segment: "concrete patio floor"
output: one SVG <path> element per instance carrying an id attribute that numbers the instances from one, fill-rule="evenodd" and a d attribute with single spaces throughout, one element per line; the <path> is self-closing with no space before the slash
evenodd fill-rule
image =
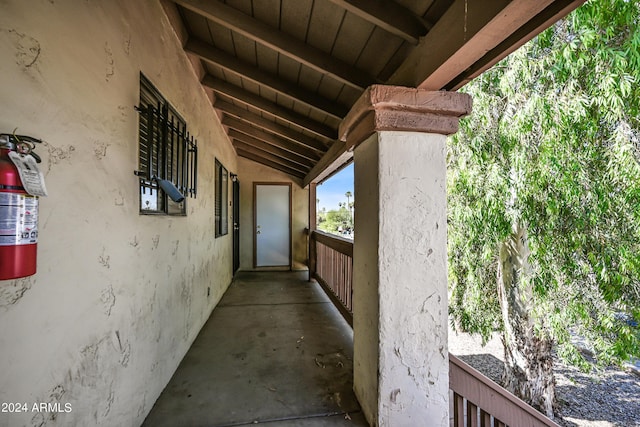
<path id="1" fill-rule="evenodd" d="M 367 426 L 353 391 L 353 338 L 351 330 L 316 282 L 307 282 L 307 272 L 239 272 L 186 355 L 145 421 L 143 426 L 207 426 L 214 427 L 265 424 L 271 426 Z"/>

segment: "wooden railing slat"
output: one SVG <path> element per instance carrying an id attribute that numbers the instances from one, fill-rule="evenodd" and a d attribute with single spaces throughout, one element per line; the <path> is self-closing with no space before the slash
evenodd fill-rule
<path id="1" fill-rule="evenodd" d="M 453 396 L 454 400 L 454 427 L 464 427 L 464 398 L 458 394 L 454 392 Z"/>
<path id="2" fill-rule="evenodd" d="M 492 427 L 491 424 L 491 415 L 483 410 L 481 408 L 480 415 L 480 426 L 483 427 Z"/>
<path id="3" fill-rule="evenodd" d="M 477 405 L 476 405 L 471 402 L 467 400 L 467 420 L 466 427 L 478 427 L 478 409 Z"/>

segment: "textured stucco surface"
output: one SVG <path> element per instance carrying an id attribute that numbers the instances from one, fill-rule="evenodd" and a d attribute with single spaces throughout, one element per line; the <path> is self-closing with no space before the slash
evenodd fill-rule
<path id="1" fill-rule="evenodd" d="M 354 250 L 354 303 L 354 386 L 364 411 L 372 424 L 383 426 L 446 425 L 448 420 L 447 288 L 446 251 L 446 193 L 445 136 L 388 130 L 372 136 L 355 149 L 356 177 L 355 191 L 359 195 L 355 228 L 357 233 Z M 362 234 L 377 233 L 377 244 L 371 236 L 360 241 Z M 373 214 L 377 201 L 378 215 Z M 378 390 L 373 401 L 372 390 Z M 373 406 L 378 413 L 369 413 Z M 376 313 L 376 299 L 380 302 Z M 373 370 L 377 363 L 377 377 Z"/>
<path id="2" fill-rule="evenodd" d="M 240 181 L 240 270 L 254 270 L 253 264 L 254 236 L 255 238 L 253 182 L 292 183 L 292 228 L 291 232 L 292 246 L 292 270 L 307 270 L 308 238 L 305 232 L 309 222 L 309 197 L 308 188 L 303 188 L 288 175 L 268 167 L 244 158 L 238 158 L 238 177 Z"/>
<path id="3" fill-rule="evenodd" d="M 139 425 L 142 421 L 231 280 L 231 235 L 214 239 L 214 158 L 220 158 L 229 170 L 237 170 L 236 157 L 160 5 L 157 1 L 5 0 L 1 2 L 0 25 L 0 132 L 16 131 L 46 140 L 38 149 L 50 196 L 41 200 L 38 273 L 30 278 L 0 282 L 0 402 L 71 404 L 71 413 L 29 411 L 22 414 L 0 413 L 0 426 Z M 199 140 L 198 199 L 187 199 L 187 217 L 143 216 L 138 214 L 137 156 L 138 150 L 138 117 L 133 108 L 139 101 L 139 72 L 147 76 L 188 123 L 189 131 Z"/>
<path id="4" fill-rule="evenodd" d="M 378 153 L 377 135 L 376 133 L 354 150 L 354 192 L 358 195 L 354 211 L 354 219 L 357 236 L 354 240 L 353 289 L 354 365 L 354 391 L 368 420 L 372 421 L 377 418 L 378 384 L 378 350 L 379 338 L 378 334 L 379 314 L 378 273 L 379 208 Z"/>

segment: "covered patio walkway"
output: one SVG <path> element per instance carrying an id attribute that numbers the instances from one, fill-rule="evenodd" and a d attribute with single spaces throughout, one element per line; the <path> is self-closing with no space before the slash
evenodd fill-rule
<path id="1" fill-rule="evenodd" d="M 307 282 L 307 272 L 239 272 L 205 325 L 145 421 L 144 426 L 236 426 L 262 424 L 273 426 L 367 426 L 353 391 L 353 336 L 350 328 L 316 282 Z"/>

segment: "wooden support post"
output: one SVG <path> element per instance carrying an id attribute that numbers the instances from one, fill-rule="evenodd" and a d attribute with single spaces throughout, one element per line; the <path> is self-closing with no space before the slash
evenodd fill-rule
<path id="1" fill-rule="evenodd" d="M 317 205 L 316 201 L 317 195 L 316 189 L 317 183 L 309 183 L 309 239 L 308 237 L 309 248 L 308 252 L 309 256 L 308 264 L 309 272 L 309 280 L 310 282 L 316 273 L 317 259 L 316 243 L 314 233 L 317 227 Z"/>

